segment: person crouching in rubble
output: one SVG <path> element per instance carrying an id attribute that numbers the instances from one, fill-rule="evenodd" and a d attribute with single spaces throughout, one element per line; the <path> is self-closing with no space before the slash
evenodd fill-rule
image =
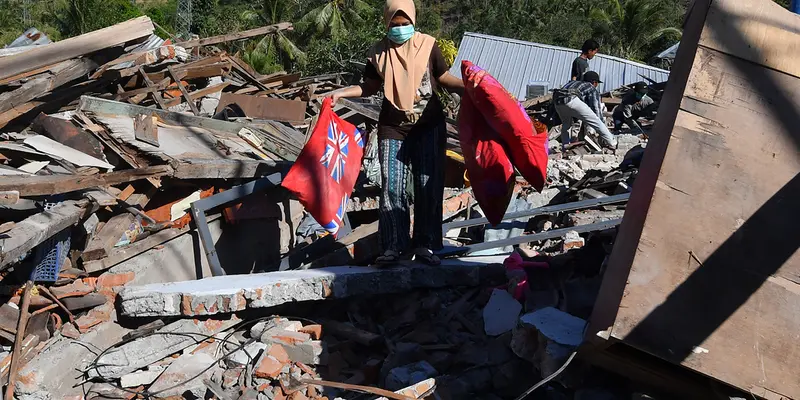
<path id="1" fill-rule="evenodd" d="M 382 90 L 385 95 L 378 123 L 378 132 L 382 187 L 379 211 L 379 233 L 384 253 L 375 261 L 379 264 L 390 264 L 400 260 L 401 255 L 413 256 L 417 260 L 430 265 L 439 265 L 441 260 L 432 252 L 442 248 L 442 227 L 446 132 L 445 113 L 437 93 L 441 87 L 461 94 L 464 88 L 463 81 L 451 75 L 434 37 L 415 31 L 416 10 L 413 0 L 387 0 L 384 9 L 384 20 L 387 31 L 386 37 L 374 45 L 370 51 L 362 84 L 348 87 L 332 92 L 330 96 L 334 104 L 341 98 L 364 97 L 372 96 Z M 410 213 L 406 189 L 409 173 L 414 177 L 414 225 L 413 240 L 410 235 Z"/>
<path id="2" fill-rule="evenodd" d="M 600 136 L 603 147 L 615 149 L 617 145 L 616 139 L 611 133 L 606 125 L 600 99 L 600 94 L 596 87 L 602 82 L 596 72 L 588 70 L 580 81 L 570 81 L 561 88 L 553 91 L 553 103 L 562 122 L 562 147 L 565 151 L 571 140 L 569 131 L 573 118 L 580 120 L 597 132 Z"/>
<path id="3" fill-rule="evenodd" d="M 638 82 L 633 85 L 633 90 L 624 96 L 621 103 L 614 110 L 612 115 L 614 122 L 615 130 L 620 131 L 624 123 L 632 129 L 642 132 L 642 129 L 637 120 L 641 117 L 650 115 L 655 102 L 647 94 L 649 90 L 648 85 L 644 82 Z"/>

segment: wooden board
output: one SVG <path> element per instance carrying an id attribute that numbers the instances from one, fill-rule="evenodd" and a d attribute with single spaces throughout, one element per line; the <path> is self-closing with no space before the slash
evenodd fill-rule
<path id="1" fill-rule="evenodd" d="M 92 60 L 80 58 L 82 59 L 68 60 L 51 67 L 48 72 L 32 78 L 15 90 L 0 94 L 0 113 L 5 112 L 42 96 L 76 79 L 83 77 L 98 66 Z M 4 60 L 0 57 L 0 63 Z"/>
<path id="2" fill-rule="evenodd" d="M 157 147 L 159 146 L 158 137 L 157 117 L 150 115 L 140 115 L 135 117 L 133 121 L 135 138 L 139 140 Z"/>
<path id="3" fill-rule="evenodd" d="M 231 104 L 236 104 L 242 109 L 247 117 L 288 122 L 297 122 L 299 123 L 304 121 L 307 103 L 302 101 L 277 99 L 264 97 L 259 97 L 248 95 L 239 95 L 231 93 L 223 93 L 216 111 L 219 112 L 227 106 Z"/>
<path id="4" fill-rule="evenodd" d="M 718 0 L 695 2 L 634 190 L 604 280 L 586 339 L 604 337 L 627 344 L 762 397 L 779 395 L 800 399 L 800 348 L 796 335 L 800 330 L 800 239 L 796 207 L 800 202 L 800 136 L 796 127 L 800 117 L 800 83 L 793 65 L 766 56 L 779 46 L 784 51 L 800 47 L 796 16 L 766 0 Z"/>
<path id="5" fill-rule="evenodd" d="M 59 204 L 49 211 L 36 214 L 16 224 L 11 230 L 0 236 L 0 267 L 5 266 L 17 260 L 38 245 L 64 229 L 78 223 L 84 214 L 87 201 L 73 201 L 69 200 Z M 9 180 L 11 178 L 4 178 L 3 181 Z"/>
<path id="6" fill-rule="evenodd" d="M 121 171 L 109 173 L 86 176 L 72 175 L 33 176 L 5 177 L 0 181 L 0 191 L 18 190 L 21 196 L 36 196 L 66 193 L 99 186 L 105 186 L 121 184 L 149 178 L 156 178 L 171 175 L 173 171 L 169 166 L 162 165 Z"/>
<path id="7" fill-rule="evenodd" d="M 148 36 L 153 32 L 154 28 L 152 23 L 148 17 L 143 16 L 105 28 L 78 36 L 60 41 L 15 55 L 0 58 L 0 79 L 5 78 L 74 58 L 111 47 L 119 45 L 132 40 Z"/>
<path id="8" fill-rule="evenodd" d="M 240 32 L 200 39 L 181 42 L 175 45 L 187 48 L 210 45 L 249 38 L 255 36 L 259 36 L 276 33 L 280 31 L 292 29 L 292 23 L 278 23 L 280 24 L 271 25 Z"/>
<path id="9" fill-rule="evenodd" d="M 87 261 L 92 261 L 101 259 L 109 255 L 116 244 L 130 227 L 131 224 L 135 219 L 133 215 L 128 213 L 113 216 L 91 239 L 84 250 L 81 256 L 82 260 Z"/>

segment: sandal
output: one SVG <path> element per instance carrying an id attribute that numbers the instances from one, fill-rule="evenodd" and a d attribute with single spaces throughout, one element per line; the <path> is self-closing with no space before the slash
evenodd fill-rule
<path id="1" fill-rule="evenodd" d="M 390 250 L 386 250 L 384 254 L 376 258 L 375 264 L 386 266 L 384 265 L 389 265 L 397 263 L 400 259 L 399 256 L 400 256 L 398 252 Z"/>
<path id="2" fill-rule="evenodd" d="M 414 251 L 414 260 L 425 264 L 431 266 L 439 266 L 441 263 L 441 259 L 430 250 L 426 248 L 420 248 Z"/>

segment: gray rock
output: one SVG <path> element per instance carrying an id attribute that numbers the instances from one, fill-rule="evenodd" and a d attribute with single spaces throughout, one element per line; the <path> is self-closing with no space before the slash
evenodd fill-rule
<path id="1" fill-rule="evenodd" d="M 244 366 L 252 363 L 258 359 L 260 353 L 269 347 L 265 344 L 257 341 L 247 345 L 243 348 L 233 353 L 226 359 L 228 366 L 232 368 Z"/>
<path id="2" fill-rule="evenodd" d="M 149 385 L 155 381 L 165 370 L 167 368 L 160 366 L 151 366 L 146 370 L 125 375 L 120 378 L 120 385 L 125 388 L 131 388 L 143 385 Z"/>
<path id="3" fill-rule="evenodd" d="M 179 396 L 188 391 L 197 398 L 204 398 L 207 388 L 202 379 L 210 379 L 219 367 L 216 365 L 196 378 L 189 381 L 186 380 L 200 373 L 212 364 L 216 364 L 216 360 L 210 355 L 205 353 L 183 355 L 176 360 L 167 368 L 150 388 L 150 392 L 158 392 L 161 397 Z M 170 387 L 180 384 L 178 387 L 172 388 Z"/>
<path id="4" fill-rule="evenodd" d="M 494 289 L 489 301 L 483 310 L 483 316 L 485 333 L 490 336 L 498 336 L 510 331 L 517 325 L 520 312 L 522 311 L 522 305 L 516 300 L 506 290 Z"/>
<path id="5" fill-rule="evenodd" d="M 575 347 L 579 346 L 583 340 L 583 333 L 586 323 L 583 319 L 578 318 L 552 307 L 548 307 L 522 316 L 520 319 L 522 325 L 531 327 L 535 329 L 547 339 L 558 344 Z"/>

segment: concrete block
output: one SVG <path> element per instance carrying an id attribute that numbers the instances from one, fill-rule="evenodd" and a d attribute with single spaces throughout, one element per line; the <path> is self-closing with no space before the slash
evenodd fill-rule
<path id="1" fill-rule="evenodd" d="M 252 363 L 259 357 L 261 352 L 266 351 L 269 347 L 265 344 L 257 341 L 247 345 L 243 348 L 230 355 L 227 359 L 227 364 L 231 367 L 244 366 Z"/>
<path id="2" fill-rule="evenodd" d="M 456 286 L 478 286 L 492 279 L 503 279 L 505 271 L 496 258 L 473 258 L 445 260 L 440 267 L 432 268 L 415 264 L 393 269 L 378 269 L 366 267 L 339 267 L 245 275 L 230 275 L 183 282 L 126 287 L 119 293 L 121 314 L 133 317 L 156 316 L 192 316 L 234 312 L 246 309 L 272 307 L 291 302 L 343 298 L 360 295 L 399 293 L 417 289 Z"/>
<path id="3" fill-rule="evenodd" d="M 123 388 L 134 388 L 143 385 L 149 385 L 155 381 L 165 370 L 166 368 L 162 366 L 152 366 L 144 371 L 140 371 L 125 375 L 120 378 L 120 383 Z"/>
<path id="4" fill-rule="evenodd" d="M 211 335 L 229 328 L 236 324 L 239 320 L 235 319 L 219 322 L 213 321 L 203 322 L 191 320 L 179 320 L 158 330 L 163 333 L 180 332 L 180 335 L 153 335 L 134 340 L 110 351 L 98 359 L 97 367 L 88 371 L 89 377 L 117 378 L 145 367 L 186 348 L 206 340 L 206 335 Z"/>
<path id="5" fill-rule="evenodd" d="M 574 231 L 570 231 L 563 237 L 563 251 L 568 251 L 572 249 L 576 249 L 581 248 L 585 245 L 585 240 L 580 236 L 578 232 Z"/>
<path id="6" fill-rule="evenodd" d="M 522 316 L 520 319 L 522 325 L 531 327 L 535 329 L 546 338 L 559 344 L 575 347 L 579 346 L 583 340 L 583 332 L 587 322 L 582 319 L 578 318 L 552 307 L 548 307 Z"/>
<path id="7" fill-rule="evenodd" d="M 308 365 L 325 365 L 325 351 L 321 341 L 309 341 L 307 342 L 299 343 L 292 345 L 282 345 L 291 360 L 294 362 L 299 362 Z"/>
<path id="8" fill-rule="evenodd" d="M 205 379 L 210 379 L 216 370 L 220 369 L 217 365 L 201 374 L 200 373 L 211 365 L 216 364 L 213 355 L 203 352 L 192 354 L 187 354 L 180 357 L 169 366 L 149 389 L 152 392 L 157 392 L 159 397 L 181 396 L 187 391 L 197 398 L 204 398 L 207 388 L 203 381 Z M 187 382 L 187 379 L 199 374 L 201 375 Z M 170 387 L 183 383 L 180 386 L 173 388 Z"/>
<path id="9" fill-rule="evenodd" d="M 489 301 L 483 310 L 483 316 L 485 333 L 490 336 L 498 336 L 510 331 L 517 325 L 520 312 L 522 311 L 522 305 L 510 295 L 506 290 L 494 289 Z"/>
<path id="10" fill-rule="evenodd" d="M 427 361 L 422 361 L 416 363 L 392 369 L 389 373 L 386 379 L 386 388 L 389 390 L 400 390 L 407 387 L 440 375 Z"/>

